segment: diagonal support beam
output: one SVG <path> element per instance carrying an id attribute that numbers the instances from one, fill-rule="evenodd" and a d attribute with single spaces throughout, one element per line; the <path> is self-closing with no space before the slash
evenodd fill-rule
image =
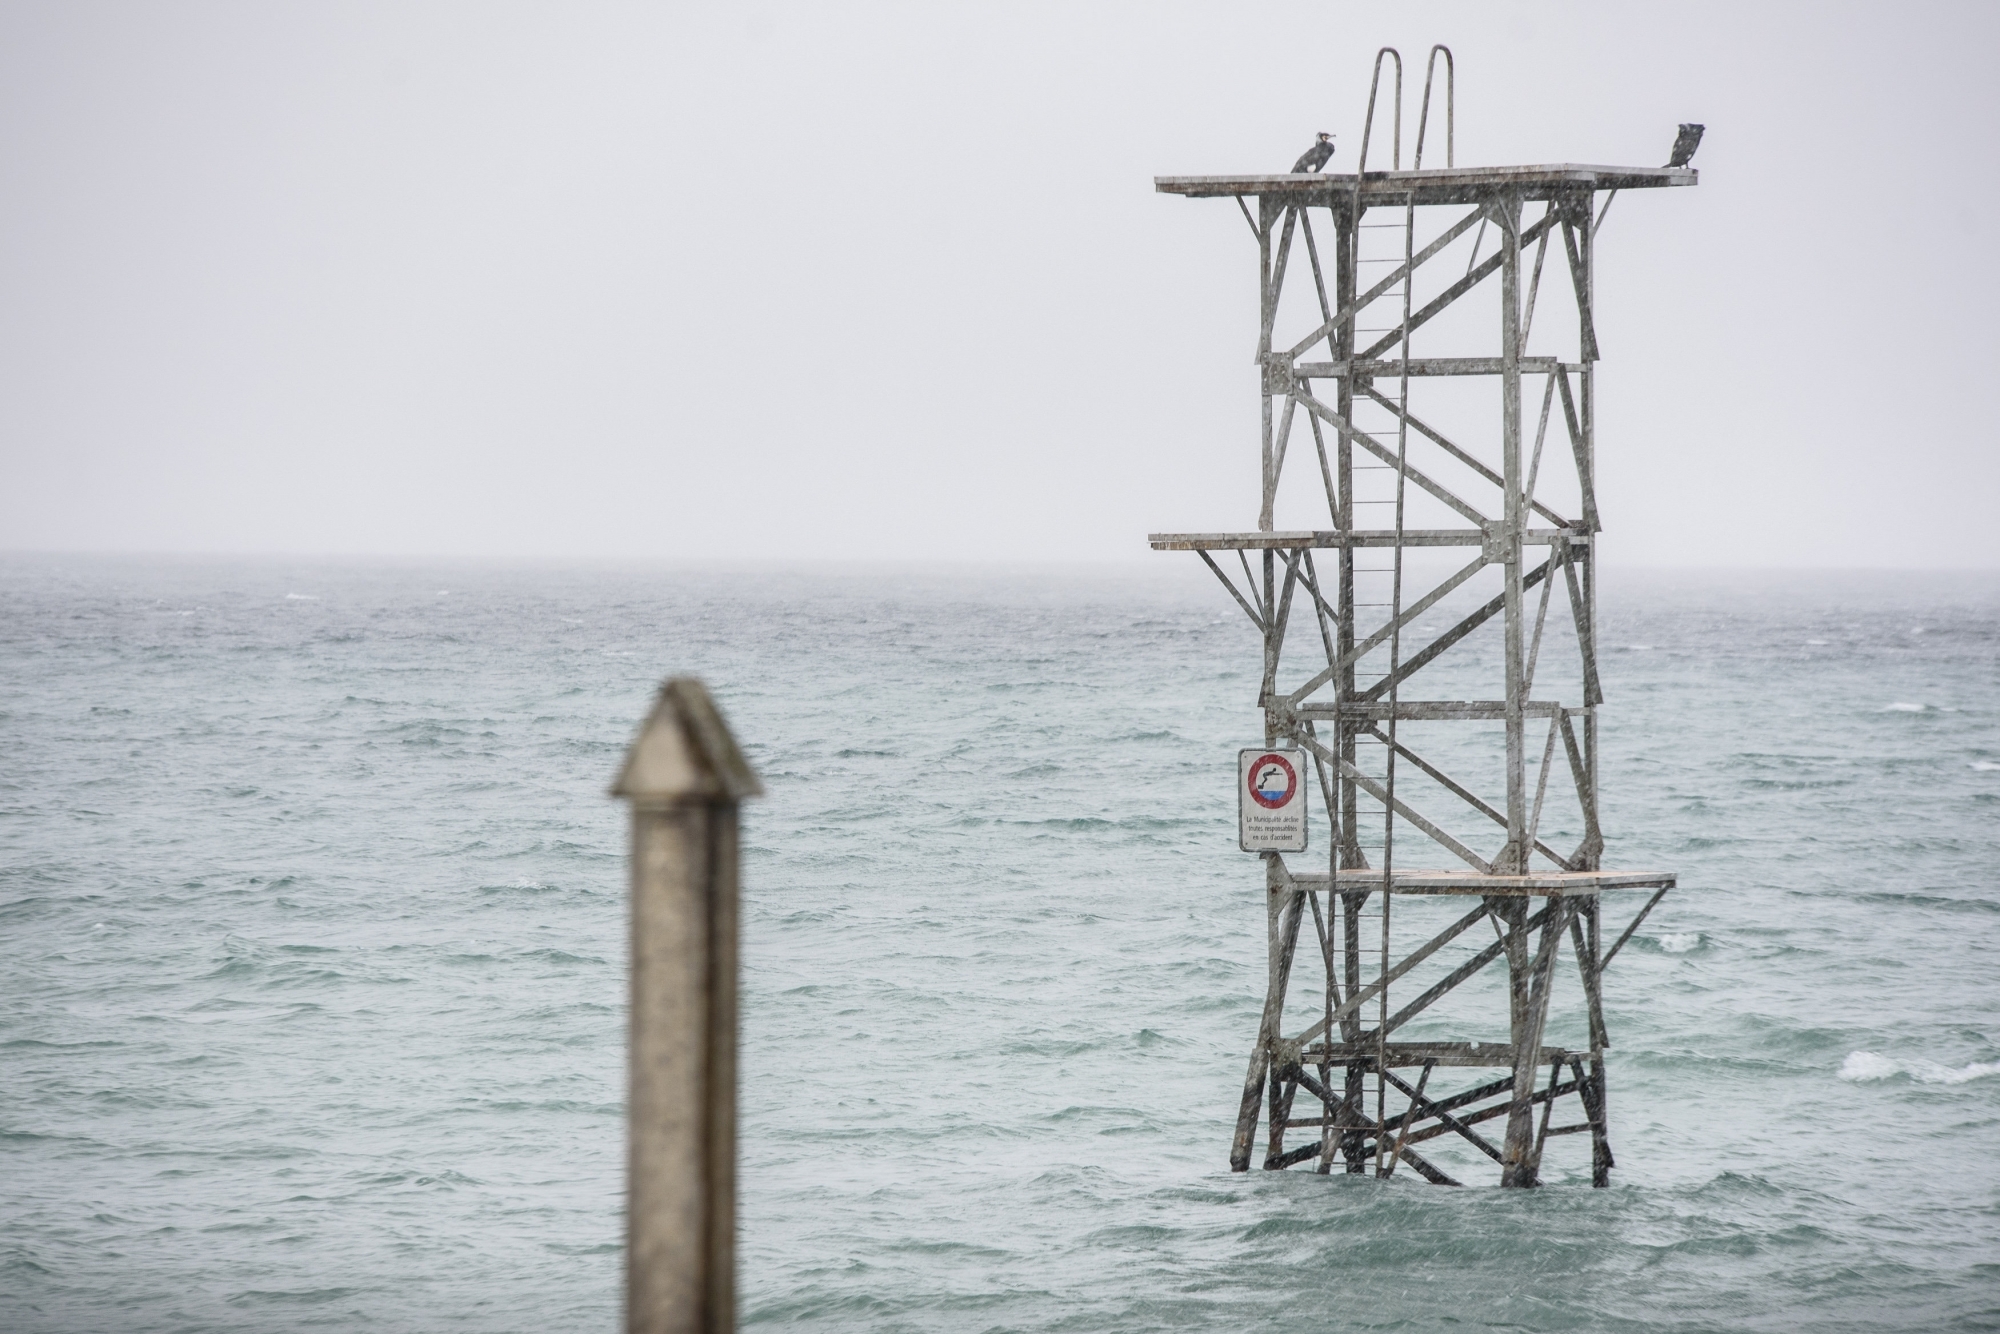
<path id="1" fill-rule="evenodd" d="M 1456 573 L 1366 640 L 1350 650 L 1287 696 L 1287 702 L 1295 706 L 1346 668 L 1390 638 L 1393 632 L 1407 625 L 1484 568 L 1487 563 L 1483 555 Z"/>
<path id="2" fill-rule="evenodd" d="M 1504 828 L 1506 824 L 1506 815 L 1482 799 L 1398 740 L 1392 743 L 1379 727 L 1371 723 L 1364 727 L 1364 731 L 1386 745 L 1391 745 L 1399 757 L 1408 760 L 1428 776 Z M 1579 869 L 1544 842 L 1537 840 L 1532 846 L 1558 865 L 1568 870 Z"/>
<path id="3" fill-rule="evenodd" d="M 1255 627 L 1262 633 L 1266 631 L 1266 624 L 1263 617 L 1237 589 L 1232 580 L 1223 573 L 1206 550 L 1197 552 L 1211 570 L 1245 612 Z"/>
<path id="4" fill-rule="evenodd" d="M 1485 917 L 1487 910 L 1483 904 L 1445 929 L 1392 968 L 1385 976 L 1366 986 L 1355 990 L 1332 1014 L 1331 1019 L 1336 1024 L 1377 996 L 1385 987 L 1415 968 L 1437 951 Z M 1295 1041 L 1301 1048 L 1331 1029 L 1328 1020 L 1324 1018 L 1317 1021 Z"/>
<path id="5" fill-rule="evenodd" d="M 1496 487 L 1505 488 L 1504 478 L 1432 427 L 1400 407 L 1397 402 L 1382 395 L 1369 382 L 1356 385 L 1357 390 L 1436 444 L 1456 460 Z M 1570 522 L 1544 504 L 1534 503 L 1532 507 L 1558 527 L 1567 528 Z"/>
<path id="6" fill-rule="evenodd" d="M 1395 672 L 1356 694 L 1356 702 L 1373 702 L 1388 692 L 1392 685 L 1399 684 L 1432 661 L 1504 608 L 1505 597 L 1504 593 L 1473 612 L 1418 653 L 1403 662 Z M 1551 558 L 1522 578 L 1523 591 L 1533 588 L 1550 573 Z"/>
<path id="7" fill-rule="evenodd" d="M 1409 263 L 1398 268 L 1361 296 L 1346 304 L 1311 334 L 1286 352 L 1285 359 L 1293 360 L 1310 348 L 1312 344 L 1333 335 L 1344 324 L 1352 320 L 1361 310 L 1393 289 L 1411 273 L 1442 250 L 1482 217 L 1482 210 L 1475 209 L 1416 255 Z"/>
<path id="8" fill-rule="evenodd" d="M 1341 436 L 1358 444 L 1391 467 L 1400 467 L 1405 476 L 1474 524 L 1483 527 L 1490 522 L 1483 513 L 1417 468 L 1411 466 L 1367 434 L 1356 429 L 1333 409 L 1322 403 L 1309 392 L 1301 390 L 1295 396 L 1309 411 L 1335 429 Z"/>
<path id="9" fill-rule="evenodd" d="M 1407 329 L 1412 333 L 1501 267 L 1508 256 L 1508 247 L 1503 239 L 1502 247 L 1494 256 L 1482 263 L 1409 318 Z M 1404 340 L 1405 332 L 1404 325 L 1398 325 L 1353 359 L 1358 361 L 1373 360 Z M 1515 248 L 1517 254 L 1547 231 L 1556 220 L 1552 213 L 1519 233 Z"/>

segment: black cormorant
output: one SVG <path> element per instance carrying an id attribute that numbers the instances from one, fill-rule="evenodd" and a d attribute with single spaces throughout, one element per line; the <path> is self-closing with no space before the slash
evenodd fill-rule
<path id="1" fill-rule="evenodd" d="M 1670 168 L 1684 167 L 1689 164 L 1699 145 L 1705 129 L 1704 124 L 1684 123 L 1679 126 L 1678 134 L 1673 146 L 1669 163 L 1665 165 Z"/>
<path id="2" fill-rule="evenodd" d="M 1333 135 L 1323 132 L 1318 134 L 1315 144 L 1299 157 L 1290 170 L 1295 174 L 1320 172 L 1334 153 Z"/>

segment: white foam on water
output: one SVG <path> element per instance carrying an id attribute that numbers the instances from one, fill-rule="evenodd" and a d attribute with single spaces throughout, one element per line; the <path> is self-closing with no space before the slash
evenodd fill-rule
<path id="1" fill-rule="evenodd" d="M 288 592 L 285 596 L 287 600 L 298 600 L 313 601 L 320 600 L 317 595 L 310 595 L 293 592 Z"/>
<path id="2" fill-rule="evenodd" d="M 1884 707 L 1883 711 L 1892 712 L 1921 713 L 1927 711 L 1928 706 L 1920 703 L 1900 702 L 1894 702 Z"/>
<path id="3" fill-rule="evenodd" d="M 1971 761 L 1968 767 L 1975 771 L 1982 772 L 1989 772 L 2000 771 L 2000 763 L 1986 760 Z"/>
<path id="4" fill-rule="evenodd" d="M 1701 932 L 1663 934 L 1656 938 L 1663 951 L 1672 954 L 1683 954 L 1692 951 L 1702 943 L 1703 937 Z"/>
<path id="5" fill-rule="evenodd" d="M 1830 642 L 1824 639 L 1810 638 L 1805 641 L 1808 645 L 1815 646 L 1825 646 Z"/>
<path id="6" fill-rule="evenodd" d="M 1854 1051 L 1848 1055 L 1838 1073 L 1839 1078 L 1854 1082 L 1875 1082 L 1890 1079 L 1900 1074 L 1920 1083 L 1956 1085 L 2000 1073 L 2000 1062 L 1973 1062 L 1956 1069 L 1921 1058 L 1898 1060 L 1867 1051 Z"/>

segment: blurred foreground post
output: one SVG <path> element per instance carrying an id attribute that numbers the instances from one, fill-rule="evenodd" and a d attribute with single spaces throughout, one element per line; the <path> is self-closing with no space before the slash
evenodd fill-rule
<path id="1" fill-rule="evenodd" d="M 664 683 L 611 791 L 631 804 L 631 993 L 629 1051 L 626 1327 L 629 1334 L 720 1334 L 734 1329 L 735 1146 L 738 959 L 738 803 L 762 788 L 700 681 L 680 676 Z"/>

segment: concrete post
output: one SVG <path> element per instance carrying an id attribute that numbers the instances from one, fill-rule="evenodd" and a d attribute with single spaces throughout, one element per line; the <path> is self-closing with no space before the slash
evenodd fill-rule
<path id="1" fill-rule="evenodd" d="M 629 1044 L 626 1328 L 629 1334 L 725 1334 L 734 1329 L 736 1064 L 738 968 L 738 805 L 762 789 L 701 682 L 684 676 L 666 682 L 630 750 L 611 793 L 631 803 L 631 983 Z"/>

